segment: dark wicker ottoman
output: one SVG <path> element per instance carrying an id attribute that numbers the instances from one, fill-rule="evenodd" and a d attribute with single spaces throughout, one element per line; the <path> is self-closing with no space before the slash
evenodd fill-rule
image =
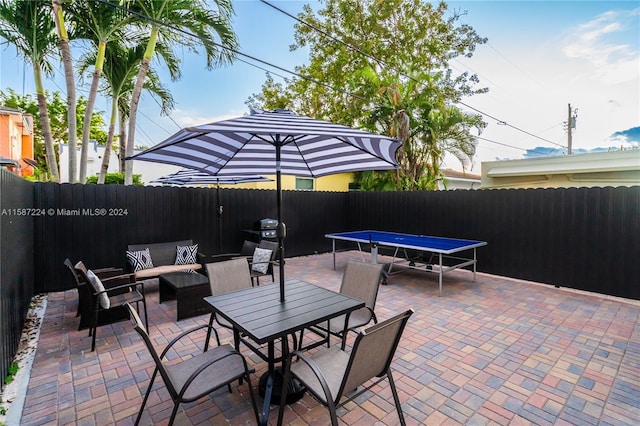
<path id="1" fill-rule="evenodd" d="M 160 303 L 169 300 L 177 300 L 177 320 L 178 320 L 212 312 L 209 306 L 202 298 L 211 295 L 210 285 L 207 277 L 199 273 L 183 272 L 174 272 L 165 274 L 159 276 L 159 299 Z"/>

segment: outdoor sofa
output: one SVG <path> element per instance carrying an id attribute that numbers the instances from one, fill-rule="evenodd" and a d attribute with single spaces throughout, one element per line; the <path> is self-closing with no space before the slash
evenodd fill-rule
<path id="1" fill-rule="evenodd" d="M 183 240 L 161 243 L 135 244 L 128 245 L 127 252 L 127 256 L 128 264 L 135 276 L 135 280 L 144 280 L 158 277 L 163 274 L 174 272 L 191 270 L 196 271 L 201 269 L 202 267 L 197 258 L 198 245 L 194 244 L 192 240 Z"/>

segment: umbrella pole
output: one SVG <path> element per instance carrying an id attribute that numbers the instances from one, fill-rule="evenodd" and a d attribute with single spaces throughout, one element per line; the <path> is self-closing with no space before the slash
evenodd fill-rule
<path id="1" fill-rule="evenodd" d="M 222 214 L 220 202 L 219 185 L 219 183 L 217 183 L 216 188 L 216 214 L 218 230 L 217 241 L 217 253 L 220 254 L 221 252 L 221 229 L 222 231 L 221 218 Z"/>
<path id="2" fill-rule="evenodd" d="M 280 296 L 280 301 L 285 302 L 285 288 L 284 265 L 284 250 L 283 241 L 286 232 L 284 224 L 282 222 L 282 198 L 281 175 L 281 145 L 278 134 L 275 146 L 276 148 L 276 175 L 277 209 L 278 230 L 279 270 Z"/>

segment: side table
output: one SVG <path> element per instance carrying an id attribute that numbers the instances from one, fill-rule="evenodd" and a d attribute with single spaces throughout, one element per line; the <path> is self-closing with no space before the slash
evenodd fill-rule
<path id="1" fill-rule="evenodd" d="M 160 303 L 169 300 L 177 300 L 177 320 L 210 313 L 212 308 L 202 299 L 211 295 L 210 285 L 207 277 L 197 272 L 174 272 L 170 273 L 159 275 L 159 299 Z"/>

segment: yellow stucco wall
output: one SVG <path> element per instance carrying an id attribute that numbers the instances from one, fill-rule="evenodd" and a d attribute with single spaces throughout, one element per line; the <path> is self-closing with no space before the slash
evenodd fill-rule
<path id="1" fill-rule="evenodd" d="M 347 192 L 349 189 L 349 183 L 353 181 L 353 173 L 345 173 L 321 177 L 314 180 L 314 191 L 326 191 Z M 273 179 L 273 181 L 267 182 L 255 182 L 233 185 L 220 185 L 220 187 L 254 189 L 276 189 L 275 175 L 266 175 L 264 176 Z M 285 190 L 295 190 L 296 176 L 283 175 L 281 179 L 282 189 Z"/>

